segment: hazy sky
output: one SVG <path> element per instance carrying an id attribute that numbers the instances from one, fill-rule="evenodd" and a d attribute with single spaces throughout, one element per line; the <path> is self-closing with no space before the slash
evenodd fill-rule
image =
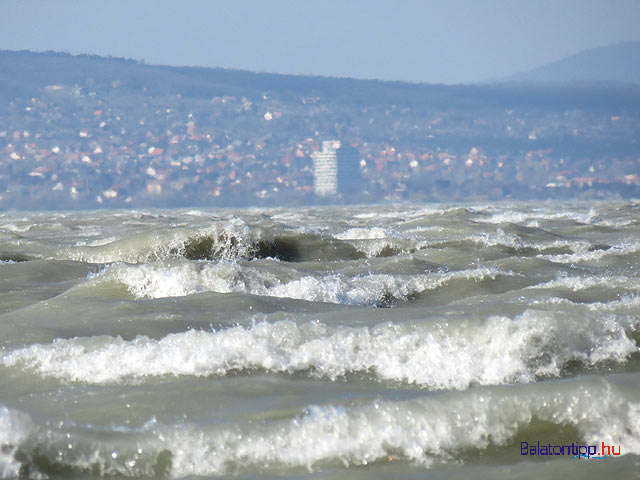
<path id="1" fill-rule="evenodd" d="M 450 83 L 473 82 L 526 70 L 585 49 L 630 40 L 640 41 L 640 1 L 636 0 L 365 0 L 259 0 L 251 1 L 181 0 L 0 0 L 0 49 L 52 50 L 129 57 L 159 64 L 217 66 L 283 73 L 303 73 L 339 76 Z"/>

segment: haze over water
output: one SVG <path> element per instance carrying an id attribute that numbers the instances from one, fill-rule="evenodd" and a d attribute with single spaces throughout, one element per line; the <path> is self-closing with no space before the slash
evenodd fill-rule
<path id="1" fill-rule="evenodd" d="M 0 478 L 136 477 L 207 478 L 426 478 L 513 478 L 630 478 L 640 467 L 640 202 L 524 203 L 334 207 L 295 209 L 110 211 L 61 213 L 3 213 L 0 221 Z M 521 456 L 521 442 L 557 445 L 614 445 L 622 455 L 603 459 L 578 459 L 567 456 Z"/>

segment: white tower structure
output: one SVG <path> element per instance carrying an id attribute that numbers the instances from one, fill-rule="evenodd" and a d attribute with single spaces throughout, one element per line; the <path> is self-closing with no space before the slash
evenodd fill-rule
<path id="1" fill-rule="evenodd" d="M 314 178 L 313 185 L 314 191 L 317 195 L 322 196 L 333 195 L 337 194 L 338 186 L 338 179 L 337 150 L 341 145 L 340 141 L 333 140 L 322 142 L 322 151 L 312 153 Z"/>

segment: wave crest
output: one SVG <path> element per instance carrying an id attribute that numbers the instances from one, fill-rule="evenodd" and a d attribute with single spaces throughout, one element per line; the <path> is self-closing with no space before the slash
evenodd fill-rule
<path id="1" fill-rule="evenodd" d="M 275 372 L 307 372 L 332 379 L 356 372 L 371 373 L 380 381 L 394 381 L 410 383 L 433 389 L 465 389 L 471 386 L 533 381 L 540 377 L 559 376 L 574 363 L 591 366 L 604 362 L 622 362 L 639 350 L 632 336 L 638 329 L 638 320 L 625 320 L 612 316 L 604 318 L 598 315 L 569 319 L 538 311 L 527 311 L 513 319 L 496 316 L 479 323 L 449 324 L 445 322 L 417 325 L 384 324 L 370 328 L 330 327 L 317 321 L 298 325 L 294 321 L 262 322 L 248 328 L 239 326 L 218 331 L 190 331 L 168 335 L 158 341 L 141 335 L 132 341 L 107 336 L 64 340 L 58 339 L 47 345 L 34 345 L 9 352 L 0 357 L 0 365 L 30 369 L 40 374 L 68 381 L 100 384 L 139 380 L 147 376 L 181 375 L 203 376 L 224 375 L 232 371 L 259 369 Z"/>
<path id="2" fill-rule="evenodd" d="M 473 452 L 482 452 L 493 446 L 503 449 L 507 458 L 517 462 L 522 460 L 517 439 L 546 423 L 552 426 L 555 438 L 565 427 L 576 433 L 563 446 L 577 440 L 589 444 L 603 442 L 620 446 L 623 454 L 640 453 L 640 405 L 612 383 L 599 379 L 584 379 L 578 382 L 558 382 L 552 389 L 530 386 L 481 388 L 465 392 L 425 396 L 402 401 L 378 400 L 361 404 L 340 405 L 310 405 L 293 418 L 228 426 L 183 424 L 178 428 L 152 420 L 139 428 L 115 427 L 107 439 L 99 441 L 86 435 L 87 427 L 75 425 L 32 430 L 14 444 L 20 452 L 7 454 L 13 470 L 5 470 L 5 478 L 11 478 L 13 472 L 36 474 L 95 474 L 99 475 L 171 477 L 229 475 L 245 472 L 264 473 L 285 468 L 305 468 L 311 470 L 325 466 L 354 466 L 395 461 L 406 461 L 425 467 L 437 462 L 456 463 Z"/>

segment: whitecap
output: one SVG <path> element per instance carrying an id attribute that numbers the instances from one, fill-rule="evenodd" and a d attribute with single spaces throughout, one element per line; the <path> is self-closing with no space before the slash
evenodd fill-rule
<path id="1" fill-rule="evenodd" d="M 158 340 L 142 336 L 129 341 L 108 336 L 87 338 L 59 339 L 50 344 L 38 344 L 5 353 L 0 358 L 0 365 L 30 369 L 41 375 L 68 381 L 100 384 L 139 380 L 149 376 L 178 375 L 205 376 L 226 374 L 230 371 L 260 369 L 275 372 L 307 371 L 314 375 L 335 379 L 351 372 L 372 372 L 378 380 L 410 383 L 433 389 L 465 389 L 474 384 L 488 385 L 516 382 L 526 383 L 545 376 L 559 376 L 568 362 L 577 361 L 585 365 L 593 365 L 605 361 L 623 362 L 639 349 L 631 335 L 638 327 L 640 320 L 597 314 L 571 317 L 530 310 L 514 318 L 494 316 L 481 322 L 452 325 L 446 322 L 416 325 L 381 324 L 375 327 L 331 327 L 317 321 L 299 325 L 289 319 L 272 323 L 261 321 L 250 327 L 239 326 L 218 331 L 191 330 L 168 335 Z"/>
<path id="2" fill-rule="evenodd" d="M 422 292 L 438 288 L 453 280 L 462 279 L 478 282 L 487 279 L 494 279 L 499 276 L 513 276 L 517 274 L 492 267 L 479 267 L 467 270 L 448 272 L 434 272 L 416 275 L 369 274 L 350 277 L 337 273 L 297 276 L 277 276 L 270 272 L 232 261 L 209 262 L 203 263 L 182 261 L 177 263 L 157 262 L 139 265 L 130 265 L 122 263 L 113 264 L 91 279 L 96 282 L 112 279 L 124 284 L 131 294 L 138 298 L 158 298 L 189 295 L 207 291 L 222 293 L 234 292 L 339 304 L 378 305 L 384 298 L 401 300 Z"/>

